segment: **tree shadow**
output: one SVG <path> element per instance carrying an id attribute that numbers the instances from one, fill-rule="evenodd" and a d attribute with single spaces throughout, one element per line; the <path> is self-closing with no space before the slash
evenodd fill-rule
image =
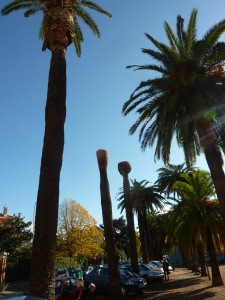
<path id="1" fill-rule="evenodd" d="M 202 300 L 209 299 L 215 296 L 215 293 L 211 290 L 211 287 L 202 287 L 200 284 L 202 283 L 202 279 L 200 276 L 196 278 L 188 278 L 176 279 L 165 281 L 158 283 L 150 284 L 146 290 L 146 292 L 141 296 L 135 298 L 141 300 L 141 299 L 145 300 L 149 299 L 164 300 L 179 299 L 179 300 L 183 299 Z M 199 283 L 199 287 L 192 290 L 192 286 L 197 286 Z M 187 289 L 182 292 L 182 288 Z M 187 274 L 191 274 L 188 271 Z M 129 297 L 134 297 L 133 295 Z M 179 275 L 176 277 L 179 278 Z"/>

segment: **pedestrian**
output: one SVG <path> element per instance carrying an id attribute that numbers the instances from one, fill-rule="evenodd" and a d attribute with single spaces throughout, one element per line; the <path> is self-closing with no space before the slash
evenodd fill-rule
<path id="1" fill-rule="evenodd" d="M 169 280 L 169 263 L 167 259 L 164 259 L 163 262 L 163 268 L 164 272 L 165 280 Z"/>
<path id="2" fill-rule="evenodd" d="M 94 300 L 96 299 L 95 292 L 95 288 L 96 288 L 95 284 L 91 283 L 90 283 L 87 288 L 84 289 L 83 294 L 81 299 L 84 300 Z"/>

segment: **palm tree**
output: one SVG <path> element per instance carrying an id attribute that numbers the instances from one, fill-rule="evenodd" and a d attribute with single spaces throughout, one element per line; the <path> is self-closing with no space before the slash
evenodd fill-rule
<path id="1" fill-rule="evenodd" d="M 169 24 L 165 21 L 165 30 L 169 41 L 168 45 L 158 41 L 151 35 L 146 33 L 146 37 L 152 42 L 156 50 L 142 48 L 142 52 L 147 54 L 158 62 L 158 64 L 137 65 L 127 66 L 139 70 L 146 70 L 159 72 L 161 76 L 141 82 L 131 95 L 129 100 L 124 103 L 122 111 L 125 116 L 135 110 L 139 116 L 128 132 L 133 135 L 140 126 L 139 138 L 142 149 L 155 146 L 155 158 L 162 158 L 165 164 L 169 163 L 171 145 L 174 135 L 176 135 L 178 145 L 183 148 L 186 163 L 188 167 L 193 165 L 197 157 L 203 150 L 214 183 L 223 214 L 225 217 L 225 176 L 222 166 L 222 153 L 224 149 L 225 135 L 223 117 L 225 110 L 225 74 L 224 70 L 225 52 L 225 43 L 218 40 L 225 31 L 225 19 L 210 28 L 200 41 L 196 36 L 196 27 L 197 11 L 195 8 L 191 14 L 187 29 L 184 29 L 184 20 L 181 16 L 177 16 L 177 34 L 175 34 Z"/>
<path id="2" fill-rule="evenodd" d="M 142 254 L 143 262 L 147 263 L 149 259 L 152 255 L 151 245 L 149 233 L 149 228 L 147 218 L 147 214 L 156 210 L 154 209 L 162 209 L 163 207 L 162 202 L 164 198 L 159 194 L 157 187 L 153 186 L 148 186 L 149 182 L 145 180 L 139 181 L 131 179 L 131 191 L 132 205 L 135 210 L 137 214 L 138 223 L 141 243 L 141 250 Z M 118 207 L 122 212 L 125 207 L 123 191 L 118 194 L 120 197 L 116 200 L 120 201 Z"/>
<path id="3" fill-rule="evenodd" d="M 220 213 L 218 201 L 210 199 L 215 195 L 214 186 L 209 173 L 205 171 L 197 170 L 192 173 L 192 177 L 187 174 L 180 175 L 185 179 L 185 182 L 179 181 L 175 182 L 172 189 L 175 189 L 180 196 L 181 201 L 178 202 L 177 206 L 174 206 L 173 213 L 170 221 L 169 230 L 169 235 L 176 239 L 192 253 L 193 253 L 197 247 L 205 245 L 209 254 L 210 258 L 212 273 L 212 286 L 218 286 L 223 285 L 223 283 L 216 258 L 216 251 L 221 250 L 221 246 L 224 247 L 225 237 L 225 226 Z"/>
<path id="4" fill-rule="evenodd" d="M 66 116 L 66 61 L 65 59 L 67 48 L 70 44 L 74 44 L 78 55 L 81 55 L 81 44 L 83 41 L 83 37 L 81 29 L 78 23 L 79 18 L 87 24 L 95 35 L 99 37 L 100 33 L 96 24 L 86 9 L 93 9 L 93 10 L 111 17 L 110 14 L 93 2 L 84 0 L 22 0 L 15 0 L 5 6 L 1 11 L 1 15 L 7 15 L 18 10 L 25 10 L 24 16 L 27 17 L 43 11 L 44 16 L 42 22 L 40 32 L 40 36 L 43 40 L 43 50 L 48 48 L 51 52 L 51 60 L 48 83 L 48 89 L 45 116 L 45 132 L 41 163 L 35 224 L 35 232 L 33 244 L 32 265 L 29 294 L 49 299 L 54 299 L 55 271 L 55 255 L 57 223 L 59 195 L 59 186 L 60 174 L 62 163 L 64 143 L 64 124 Z"/>
<path id="5" fill-rule="evenodd" d="M 166 244 L 166 237 L 168 224 L 169 212 L 163 213 L 159 213 L 161 212 L 155 213 L 154 212 L 148 214 L 148 220 L 149 232 L 151 239 L 152 252 L 152 256 L 153 260 L 161 260 L 166 253 L 170 253 L 173 249 L 173 245 L 168 240 Z"/>
<path id="6" fill-rule="evenodd" d="M 176 165 L 172 164 L 167 164 L 166 166 L 162 167 L 157 170 L 158 174 L 158 178 L 155 182 L 155 186 L 156 184 L 161 192 L 165 192 L 168 197 L 171 192 L 171 189 L 173 185 L 176 181 L 183 180 L 183 179 L 180 175 L 183 173 L 187 173 L 189 168 L 185 167 L 185 163 Z"/>

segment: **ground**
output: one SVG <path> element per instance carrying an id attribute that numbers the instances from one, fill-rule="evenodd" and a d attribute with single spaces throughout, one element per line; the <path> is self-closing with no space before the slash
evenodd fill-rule
<path id="1" fill-rule="evenodd" d="M 225 299 L 225 286 L 221 287 L 211 287 L 212 283 L 207 277 L 202 278 L 200 275 L 196 275 L 186 268 L 176 268 L 175 271 L 170 274 L 170 279 L 161 283 L 155 283 L 149 285 L 146 291 L 143 296 L 129 295 L 126 300 L 132 299 L 139 300 L 170 300 L 174 299 L 178 300 L 182 300 L 186 299 L 191 300 L 208 300 L 206 299 L 214 300 Z M 225 265 L 219 267 L 222 275 L 224 283 L 225 285 Z M 107 297 L 99 296 L 96 300 L 107 300 Z"/>
<path id="2" fill-rule="evenodd" d="M 142 296 L 130 295 L 126 298 L 127 300 L 131 299 L 140 300 L 172 300 L 170 299 L 182 300 L 186 299 L 191 300 L 216 300 L 225 299 L 225 286 L 221 287 L 211 287 L 211 281 L 209 281 L 208 277 L 204 278 L 191 272 L 191 271 L 186 268 L 176 268 L 175 271 L 170 274 L 170 278 L 168 281 L 164 281 L 160 283 L 153 283 L 149 285 L 145 292 Z M 22 291 L 20 287 L 17 291 L 13 290 L 13 286 L 11 286 L 11 291 L 9 287 L 5 294 L 0 293 L 0 299 L 7 299 L 10 293 L 12 297 L 12 293 Z M 225 285 L 225 265 L 221 265 L 220 268 L 221 274 Z M 96 300 L 107 300 L 107 296 L 98 296 Z"/>

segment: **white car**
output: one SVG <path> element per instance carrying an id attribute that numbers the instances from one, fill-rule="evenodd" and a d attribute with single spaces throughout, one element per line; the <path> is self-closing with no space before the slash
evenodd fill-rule
<path id="1" fill-rule="evenodd" d="M 164 269 L 163 268 L 163 262 L 161 261 L 150 261 L 151 264 L 156 266 L 156 267 Z M 168 269 L 170 273 L 175 270 L 174 269 L 169 263 L 169 268 Z"/>

